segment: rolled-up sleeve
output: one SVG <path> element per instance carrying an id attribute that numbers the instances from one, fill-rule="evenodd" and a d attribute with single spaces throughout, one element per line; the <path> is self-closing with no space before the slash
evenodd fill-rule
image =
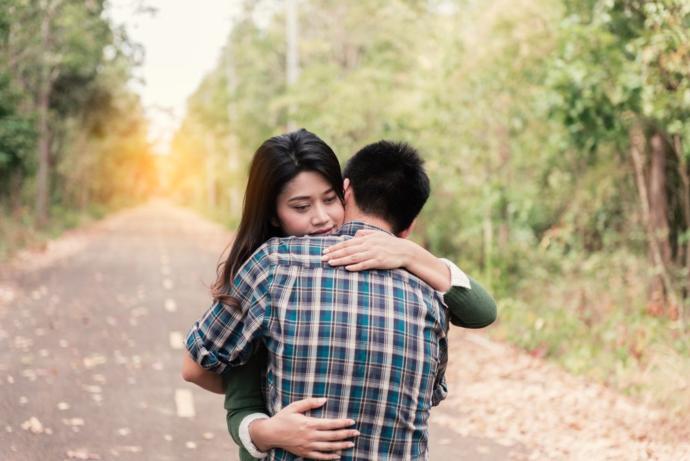
<path id="1" fill-rule="evenodd" d="M 237 300 L 237 304 L 230 305 L 219 302 L 214 303 L 202 317 L 194 323 L 186 338 L 186 347 L 193 359 L 204 368 L 217 373 L 222 373 L 227 366 L 238 366 L 243 364 L 249 359 L 257 342 L 262 336 L 266 310 L 270 303 L 271 264 L 264 248 L 260 247 L 239 270 L 234 280 L 230 295 Z"/>
<path id="2" fill-rule="evenodd" d="M 448 320 L 445 309 L 442 308 L 437 311 L 439 316 L 439 321 L 437 333 L 438 337 L 438 364 L 432 397 L 432 406 L 436 406 L 448 396 L 448 389 L 445 374 L 448 362 Z M 439 298 L 437 305 L 443 305 L 443 300 Z"/>
<path id="3" fill-rule="evenodd" d="M 440 404 L 440 402 L 446 398 L 448 394 L 448 389 L 445 374 L 447 366 L 447 344 L 444 338 L 441 345 L 441 354 L 433 391 L 432 398 L 432 406 L 436 406 Z"/>

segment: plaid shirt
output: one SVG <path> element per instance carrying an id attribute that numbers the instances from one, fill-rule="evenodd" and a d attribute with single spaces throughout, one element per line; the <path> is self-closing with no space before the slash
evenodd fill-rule
<path id="1" fill-rule="evenodd" d="M 220 373 L 226 365 L 235 366 L 245 363 L 259 341 L 264 341 L 270 355 L 266 375 L 266 400 L 270 414 L 274 414 L 289 403 L 308 397 L 328 397 L 327 403 L 309 414 L 317 417 L 354 419 L 361 435 L 354 439 L 355 448 L 342 451 L 342 460 L 407 460 L 428 459 L 428 419 L 431 408 L 447 394 L 444 376 L 447 358 L 447 318 L 442 296 L 417 278 L 404 270 L 349 272 L 342 268 L 334 268 L 321 261 L 323 249 L 352 236 L 360 229 L 378 229 L 360 222 L 349 222 L 337 234 L 320 237 L 273 238 L 258 249 L 240 269 L 233 283 L 231 295 L 239 301 L 241 309 L 217 303 L 192 327 L 187 338 L 187 348 L 200 366 Z M 275 449 L 268 459 L 293 460 L 298 458 L 283 450 Z"/>

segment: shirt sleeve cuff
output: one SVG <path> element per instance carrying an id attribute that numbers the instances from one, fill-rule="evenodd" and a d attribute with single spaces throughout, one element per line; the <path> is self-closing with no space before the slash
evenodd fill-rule
<path id="1" fill-rule="evenodd" d="M 439 259 L 446 264 L 450 271 L 451 279 L 451 286 L 456 287 L 462 287 L 467 289 L 471 289 L 471 286 L 469 278 L 458 266 L 451 261 L 444 258 Z"/>
<path id="2" fill-rule="evenodd" d="M 244 448 L 255 458 L 262 459 L 267 457 L 268 453 L 260 451 L 253 443 L 249 431 L 249 425 L 254 421 L 260 419 L 269 419 L 268 415 L 261 413 L 253 413 L 243 418 L 239 427 L 239 437 Z"/>
<path id="3" fill-rule="evenodd" d="M 196 363 L 198 363 L 202 368 L 220 374 L 225 370 L 226 364 L 219 361 L 216 355 L 208 350 L 203 344 L 198 328 L 196 323 L 189 331 L 185 344 L 187 350 Z"/>
<path id="4" fill-rule="evenodd" d="M 444 376 L 436 386 L 432 394 L 432 406 L 437 406 L 446 398 L 448 394 L 448 390 L 446 381 Z"/>

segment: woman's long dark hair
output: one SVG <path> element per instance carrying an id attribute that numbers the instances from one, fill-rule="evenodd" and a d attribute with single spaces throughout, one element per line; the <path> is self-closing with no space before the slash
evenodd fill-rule
<path id="1" fill-rule="evenodd" d="M 296 131 L 267 139 L 257 150 L 252 160 L 243 205 L 242 217 L 233 243 L 227 259 L 219 263 L 217 270 L 217 279 L 211 287 L 211 291 L 214 301 L 230 304 L 234 304 L 229 294 L 232 281 L 241 265 L 265 242 L 272 237 L 283 236 L 282 230 L 271 223 L 276 219 L 276 201 L 284 186 L 301 172 L 310 171 L 320 173 L 333 188 L 339 198 L 343 201 L 343 185 L 341 169 L 335 153 L 323 140 L 305 129 Z"/>

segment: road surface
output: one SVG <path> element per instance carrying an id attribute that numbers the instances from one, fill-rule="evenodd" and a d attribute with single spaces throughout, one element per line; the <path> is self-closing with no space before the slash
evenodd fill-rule
<path id="1" fill-rule="evenodd" d="M 69 233 L 40 252 L 25 252 L 2 269 L 0 283 L 0 461 L 22 461 L 83 459 L 118 460 L 237 460 L 236 448 L 226 432 L 222 396 L 210 394 L 180 379 L 183 338 L 192 322 L 209 306 L 208 286 L 214 279 L 216 260 L 229 239 L 228 232 L 186 210 L 159 201 L 117 214 L 95 225 Z M 525 452 L 518 442 L 500 442 L 471 433 L 461 433 L 457 408 L 443 405 L 432 412 L 431 460 L 501 460 L 521 457 Z M 453 357 L 450 366 L 459 366 L 463 357 Z"/>

